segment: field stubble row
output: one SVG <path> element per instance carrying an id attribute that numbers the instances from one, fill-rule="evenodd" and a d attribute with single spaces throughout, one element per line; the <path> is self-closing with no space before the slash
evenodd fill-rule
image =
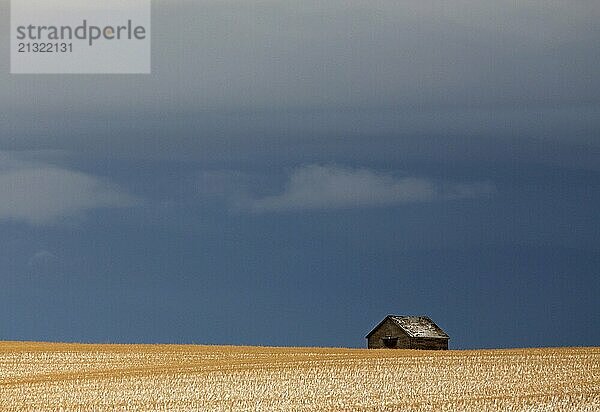
<path id="1" fill-rule="evenodd" d="M 162 411 L 218 410 L 279 411 L 325 410 L 372 411 L 388 410 L 425 411 L 600 411 L 600 348 L 563 348 L 429 352 L 431 351 L 244 347 L 176 345 L 91 345 L 0 342 L 0 411 L 50 410 L 81 411 L 145 410 Z"/>

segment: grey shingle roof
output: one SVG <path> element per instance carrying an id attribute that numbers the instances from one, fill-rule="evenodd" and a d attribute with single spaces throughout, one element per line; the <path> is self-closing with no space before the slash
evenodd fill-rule
<path id="1" fill-rule="evenodd" d="M 448 338 L 448 335 L 429 318 L 425 316 L 402 316 L 390 315 L 391 319 L 395 321 L 398 325 L 412 337 L 442 338 Z"/>

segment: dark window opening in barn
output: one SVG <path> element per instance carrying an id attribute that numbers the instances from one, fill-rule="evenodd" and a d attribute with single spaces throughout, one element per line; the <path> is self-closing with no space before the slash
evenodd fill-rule
<path id="1" fill-rule="evenodd" d="M 386 336 L 382 338 L 385 347 L 389 348 L 393 348 L 397 346 L 398 337 Z"/>

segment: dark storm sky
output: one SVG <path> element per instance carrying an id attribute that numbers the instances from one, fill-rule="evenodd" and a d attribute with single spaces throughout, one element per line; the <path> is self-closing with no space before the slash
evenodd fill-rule
<path id="1" fill-rule="evenodd" d="M 269 345 L 364 346 L 364 336 L 386 313 L 427 314 L 451 335 L 453 348 L 579 345 L 600 345 L 600 75 L 600 8 L 596 1 L 402 1 L 185 1 L 153 2 L 153 75 L 9 75 L 9 3 L 1 0 L 0 7 L 0 122 L 0 339 L 108 342 L 170 342 Z"/>

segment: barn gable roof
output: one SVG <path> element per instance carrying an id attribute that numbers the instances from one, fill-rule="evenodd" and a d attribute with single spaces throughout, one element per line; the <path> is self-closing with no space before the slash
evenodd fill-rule
<path id="1" fill-rule="evenodd" d="M 388 315 L 376 326 L 373 329 L 366 337 L 367 338 L 373 334 L 387 319 L 391 319 L 396 324 L 411 337 L 418 338 L 436 338 L 449 339 L 449 336 L 427 316 L 410 316 Z"/>

